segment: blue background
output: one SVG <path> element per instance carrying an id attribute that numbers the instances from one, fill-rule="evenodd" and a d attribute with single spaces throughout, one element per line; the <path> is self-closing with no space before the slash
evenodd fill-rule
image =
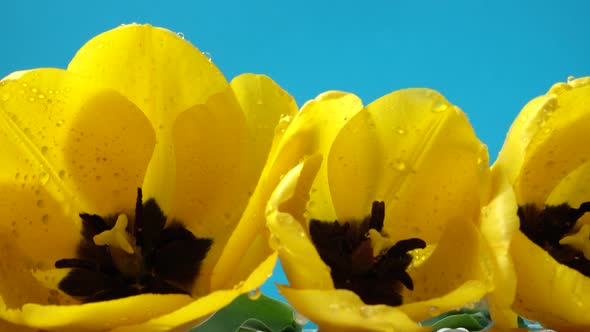
<path id="1" fill-rule="evenodd" d="M 124 23 L 149 23 L 183 33 L 185 38 L 209 54 L 228 79 L 245 72 L 266 73 L 295 97 L 299 105 L 326 90 L 342 90 L 355 93 L 367 104 L 380 96 L 397 89 L 409 87 L 429 87 L 438 90 L 467 113 L 480 139 L 488 145 L 491 161 L 495 159 L 512 120 L 527 101 L 545 92 L 554 82 L 566 80 L 569 75 L 577 77 L 590 75 L 590 2 L 582 1 L 477 1 L 319 1 L 302 0 L 294 1 L 266 0 L 235 1 L 138 1 L 5 1 L 0 11 L 0 78 L 15 70 L 39 67 L 65 67 L 78 48 L 93 36 Z M 272 282 L 286 283 L 284 275 L 279 270 L 262 290 L 267 294 L 278 296 Z"/>

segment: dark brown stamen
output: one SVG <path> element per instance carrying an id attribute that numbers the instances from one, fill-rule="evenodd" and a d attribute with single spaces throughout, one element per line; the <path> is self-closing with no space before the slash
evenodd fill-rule
<path id="1" fill-rule="evenodd" d="M 590 260 L 586 259 L 583 253 L 569 246 L 558 243 L 563 237 L 573 233 L 577 220 L 583 216 L 586 212 L 590 212 L 590 202 L 586 202 L 581 204 L 579 208 L 572 208 L 566 203 L 555 206 L 545 206 L 542 210 L 537 208 L 534 204 L 523 205 L 518 208 L 518 215 L 520 219 L 520 230 L 533 242 L 545 250 L 558 262 L 576 270 L 590 278 Z"/>
<path id="2" fill-rule="evenodd" d="M 423 240 L 415 238 L 400 241 L 383 253 L 374 258 L 369 232 L 372 229 L 381 233 L 384 224 L 385 210 L 384 202 L 376 202 L 372 204 L 371 215 L 360 222 L 347 222 L 341 223 L 337 221 L 327 222 L 311 219 L 309 227 L 311 238 L 322 259 L 331 269 L 331 275 L 336 288 L 348 289 L 356 293 L 366 304 L 385 304 L 395 306 L 402 304 L 401 284 L 412 291 L 414 282 L 406 271 L 412 260 L 412 256 L 407 252 L 419 248 L 425 248 L 426 244 Z"/>
<path id="3" fill-rule="evenodd" d="M 55 262 L 55 268 L 70 268 L 71 270 L 60 282 L 58 286 L 65 293 L 78 298 L 83 302 L 93 302 L 120 298 L 145 293 L 169 294 L 170 293 L 191 294 L 192 284 L 197 276 L 202 262 L 212 244 L 212 239 L 197 238 L 180 223 L 173 220 L 169 226 L 165 227 L 167 219 L 153 198 L 142 204 L 142 192 L 139 188 L 136 204 L 134 225 L 127 227 L 127 232 L 133 236 L 138 249 L 134 254 L 128 254 L 119 249 L 94 245 L 93 236 L 114 228 L 116 217 L 105 218 L 85 213 L 80 214 L 82 221 L 82 238 L 79 244 L 76 258 L 61 259 Z"/>

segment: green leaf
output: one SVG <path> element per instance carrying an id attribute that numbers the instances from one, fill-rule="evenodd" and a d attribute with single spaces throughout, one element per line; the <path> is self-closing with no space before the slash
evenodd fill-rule
<path id="1" fill-rule="evenodd" d="M 300 332 L 303 327 L 294 320 L 294 309 L 289 305 L 266 296 L 262 295 L 256 300 L 251 300 L 246 293 L 236 299 L 229 305 L 216 313 L 206 321 L 197 327 L 190 330 L 190 332 L 222 331 L 233 332 L 261 331 L 268 332 Z"/>
<path id="2" fill-rule="evenodd" d="M 420 323 L 424 326 L 432 325 L 432 331 L 437 331 L 443 328 L 457 328 L 461 327 L 471 331 L 479 331 L 484 329 L 491 324 L 491 320 L 487 312 L 483 311 L 483 312 L 477 310 L 464 309 L 457 311 L 452 311 Z"/>

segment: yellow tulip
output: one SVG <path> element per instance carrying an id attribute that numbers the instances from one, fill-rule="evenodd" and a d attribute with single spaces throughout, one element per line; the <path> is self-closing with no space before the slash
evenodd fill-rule
<path id="1" fill-rule="evenodd" d="M 264 215 L 265 203 L 279 180 L 278 172 L 264 165 L 275 157 L 277 143 L 297 108 L 292 98 L 267 77 L 248 74 L 239 76 L 229 83 L 211 61 L 189 43 L 170 31 L 145 25 L 126 25 L 92 38 L 78 53 L 66 69 L 40 69 L 13 73 L 0 82 L 0 130 L 2 162 L 0 166 L 0 329 L 23 331 L 165 331 L 190 327 L 242 294 L 259 287 L 271 273 L 277 256 L 268 246 Z"/>
<path id="2" fill-rule="evenodd" d="M 355 95 L 338 92 L 325 93 L 304 105 L 285 133 L 283 142 L 297 140 L 308 147 L 300 162 L 284 176 L 272 195 L 267 206 L 267 225 L 271 232 L 271 245 L 277 249 L 290 286 L 280 286 L 281 292 L 298 311 L 319 325 L 322 331 L 417 331 L 428 330 L 416 323 L 446 311 L 474 304 L 491 289 L 484 244 L 478 231 L 481 207 L 488 199 L 490 181 L 487 149 L 476 137 L 464 113 L 435 91 L 424 89 L 407 89 L 388 94 L 365 107 Z"/>
<path id="3" fill-rule="evenodd" d="M 492 203 L 485 210 L 482 226 L 483 232 L 495 254 L 496 259 L 494 265 L 499 286 L 489 299 L 491 312 L 498 325 L 507 328 L 516 325 L 516 314 L 541 322 L 545 326 L 560 331 L 588 331 L 590 327 L 590 301 L 587 297 L 590 292 L 590 217 L 584 213 L 590 210 L 590 193 L 587 189 L 587 183 L 590 178 L 590 149 L 586 149 L 586 143 L 590 138 L 590 78 L 583 78 L 564 83 L 555 84 L 546 95 L 535 98 L 526 105 L 513 123 L 499 156 L 492 168 L 494 183 Z"/>

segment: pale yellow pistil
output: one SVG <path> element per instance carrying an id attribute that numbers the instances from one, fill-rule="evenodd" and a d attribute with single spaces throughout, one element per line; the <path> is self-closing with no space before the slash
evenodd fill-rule
<path id="1" fill-rule="evenodd" d="M 128 219 L 125 214 L 120 214 L 117 219 L 115 225 L 112 229 L 108 230 L 94 236 L 93 239 L 94 243 L 98 246 L 103 246 L 107 245 L 111 248 L 117 248 L 122 250 L 129 254 L 134 254 L 134 250 L 129 240 L 129 237 L 126 228 L 128 224 Z"/>
<path id="2" fill-rule="evenodd" d="M 143 259 L 141 253 L 141 249 L 135 245 L 135 240 L 127 231 L 128 219 L 126 215 L 120 214 L 117 218 L 116 222 L 113 228 L 102 232 L 94 236 L 93 240 L 96 246 L 108 246 L 112 258 L 119 271 L 128 276 L 136 277 L 141 275 L 143 268 Z"/>
<path id="3" fill-rule="evenodd" d="M 564 237 L 558 242 L 562 245 L 567 245 L 572 247 L 578 250 L 583 253 L 586 259 L 590 260 L 590 224 L 585 224 L 580 227 L 577 233 Z"/>

